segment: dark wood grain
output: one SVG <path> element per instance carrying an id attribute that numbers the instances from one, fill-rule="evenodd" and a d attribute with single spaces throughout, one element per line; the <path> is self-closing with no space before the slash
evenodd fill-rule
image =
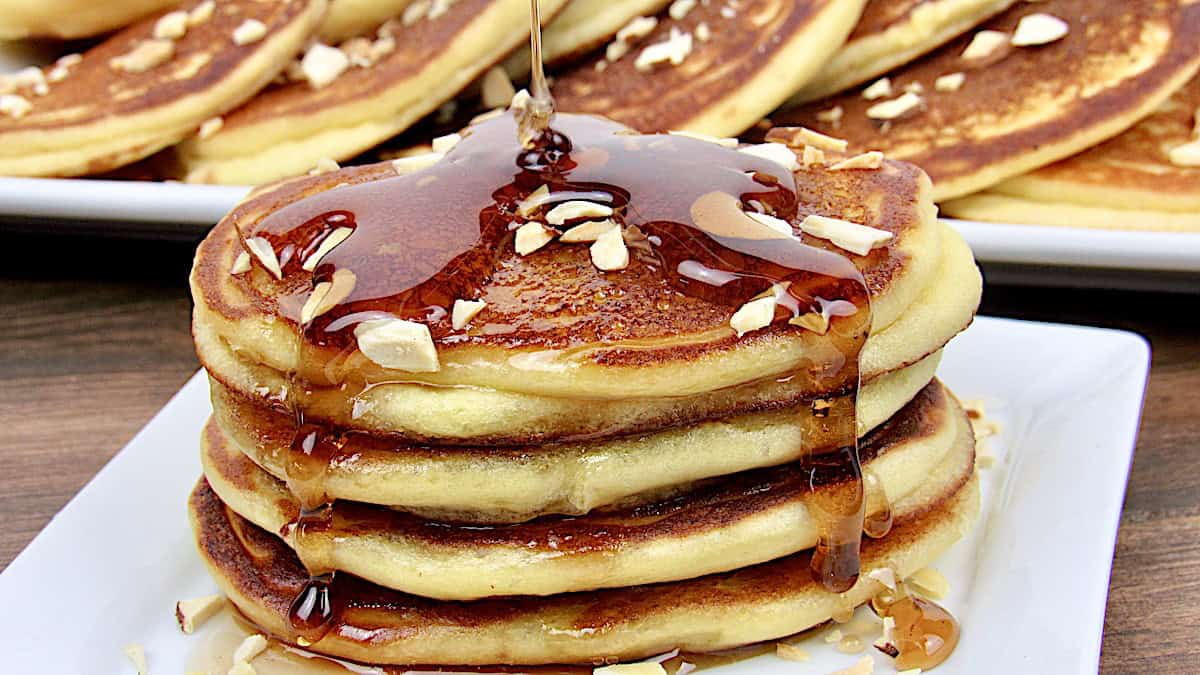
<path id="1" fill-rule="evenodd" d="M 0 246 L 8 260 L 0 272 L 0 430 L 6 470 L 0 473 L 0 565 L 5 567 L 63 504 L 164 404 L 197 367 L 188 330 L 189 302 L 184 279 L 191 249 L 182 245 L 68 241 L 0 235 Z M 1107 291 L 1079 291 L 990 287 L 984 305 L 988 314 L 1116 327 L 1141 333 L 1151 340 L 1154 352 L 1152 374 L 1115 557 L 1105 629 L 1102 671 L 1106 673 L 1200 673 L 1200 430 L 1200 326 L 1195 315 L 1181 310 L 1193 297 Z M 1063 609 L 1063 622 L 1072 621 L 1070 607 Z"/>

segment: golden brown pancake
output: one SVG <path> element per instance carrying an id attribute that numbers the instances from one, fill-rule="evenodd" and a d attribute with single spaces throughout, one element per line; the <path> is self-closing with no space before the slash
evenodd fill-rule
<path id="1" fill-rule="evenodd" d="M 673 490 L 676 486 L 712 477 L 798 460 L 807 451 L 826 451 L 832 447 L 829 429 L 812 414 L 813 400 L 795 399 L 765 391 L 760 399 L 746 402 L 753 412 L 713 409 L 699 421 L 674 417 L 641 429 L 624 427 L 620 436 L 545 444 L 542 433 L 516 445 L 514 438 L 499 439 L 509 445 L 440 445 L 433 447 L 392 434 L 348 430 L 342 433 L 338 453 L 323 477 L 324 492 L 331 498 L 400 507 L 428 518 L 490 523 L 519 522 L 549 514 L 582 514 L 599 507 Z M 294 416 L 255 397 L 240 394 L 212 380 L 215 419 L 231 444 L 280 480 L 286 480 L 289 465 L 302 459 L 292 445 L 295 433 Z M 860 437 L 887 420 L 932 379 L 940 354 L 868 383 L 858 395 L 857 418 Z M 663 407 L 660 400 L 629 400 L 629 406 Z M 561 406 L 564 415 L 586 409 L 587 405 Z"/>
<path id="2" fill-rule="evenodd" d="M 876 149 L 921 166 L 933 178 L 935 200 L 942 201 L 971 193 L 1082 151 L 1122 132 L 1150 113 L 1193 76 L 1200 64 L 1195 38 L 1200 32 L 1200 4 L 1173 0 L 1139 0 L 1117 3 L 1098 3 L 1087 0 L 1051 0 L 1035 4 L 1019 3 L 979 28 L 1011 34 L 1022 16 L 1043 12 L 1064 19 L 1071 28 L 1064 38 L 1042 46 L 1002 48 L 991 57 L 967 62 L 961 55 L 976 32 L 963 36 L 921 59 L 889 73 L 893 96 L 869 101 L 856 90 L 773 115 L 776 126 L 803 125 L 850 140 L 852 149 Z M 892 121 L 868 118 L 867 110 L 882 102 L 899 99 L 903 90 L 916 84 L 921 86 L 920 107 Z M 936 78 L 964 72 L 962 87 L 952 91 L 937 90 Z M 836 121 L 826 112 L 841 109 Z"/>
<path id="3" fill-rule="evenodd" d="M 1194 78 L 1151 115 L 1118 136 L 1080 154 L 995 185 L 987 190 L 942 204 L 944 214 L 973 220 L 1113 229 L 1140 229 L 1162 231 L 1200 231 L 1200 166 L 1183 165 L 1171 159 L 1172 151 L 1200 139 L 1197 116 L 1200 105 L 1200 77 Z"/>
<path id="4" fill-rule="evenodd" d="M 644 397 L 694 395 L 783 373 L 795 362 L 797 349 L 820 350 L 822 341 L 783 323 L 738 339 L 728 325 L 731 309 L 702 299 L 674 293 L 650 267 L 630 265 L 618 278 L 603 275 L 589 263 L 586 248 L 551 245 L 534 256 L 517 256 L 510 247 L 499 253 L 504 260 L 479 296 L 488 302 L 488 321 L 504 330 L 487 329 L 487 323 L 462 335 L 453 331 L 446 316 L 428 323 L 443 367 L 435 373 L 406 373 L 400 381 L 436 385 L 465 385 L 553 397 L 628 398 L 634 390 Z M 884 339 L 888 329 L 920 295 L 937 271 L 943 242 L 950 238 L 933 217 L 925 175 L 910 165 L 888 161 L 877 171 L 830 171 L 816 168 L 798 173 L 800 211 L 846 218 L 894 233 L 895 239 L 866 256 L 853 256 L 872 292 L 873 339 Z M 353 184 L 384 177 L 393 170 L 385 164 L 346 170 L 284 184 L 239 206 L 214 230 L 198 250 L 193 275 L 197 334 L 213 333 L 244 356 L 280 372 L 293 370 L 296 321 L 291 309 L 279 306 L 278 298 L 289 291 L 257 264 L 247 275 L 229 273 L 241 249 L 235 227 L 250 228 L 263 217 L 300 198 L 346 183 Z M 966 315 L 950 313 L 952 326 L 937 326 L 930 335 L 908 335 L 909 342 L 922 345 L 913 358 L 891 361 L 891 355 L 868 356 L 864 371 L 867 378 L 916 361 L 938 349 L 969 320 L 969 306 Z M 552 280 L 558 301 L 576 308 L 571 314 L 548 313 L 537 291 Z M 673 144 L 704 143 L 676 136 L 660 136 L 645 141 Z M 838 251 L 830 242 L 805 236 L 814 247 Z M 390 248 L 376 252 L 381 266 L 397 253 Z M 611 321 L 611 312 L 620 309 L 623 321 Z M 560 369 L 561 358 L 569 358 L 570 368 Z M 366 374 L 374 366 L 358 363 Z"/>
<path id="5" fill-rule="evenodd" d="M 329 9 L 318 33 L 319 38 L 328 44 L 336 44 L 375 29 L 387 20 L 400 17 L 409 5 L 414 4 L 414 0 L 330 0 Z M 417 0 L 429 5 L 429 0 Z"/>
<path id="6" fill-rule="evenodd" d="M 12 40 L 33 37 L 45 37 L 71 39 L 90 37 L 120 28 L 153 13 L 179 4 L 178 0 L 45 0 L 2 0 L 0 4 L 0 40 Z"/>
<path id="7" fill-rule="evenodd" d="M 221 131 L 207 138 L 192 138 L 177 149 L 189 183 L 258 184 L 307 172 L 323 159 L 346 160 L 401 132 L 450 99 L 529 37 L 528 1 L 520 0 L 457 0 L 438 16 L 427 14 L 407 25 L 401 21 L 389 29 L 395 48 L 371 66 L 349 68 L 329 84 L 315 89 L 307 80 L 271 87 L 225 118 Z M 564 4 L 566 0 L 547 0 L 541 4 L 543 20 L 548 22 Z"/>
<path id="8" fill-rule="evenodd" d="M 552 89 L 560 111 L 600 114 L 642 131 L 688 130 L 718 136 L 734 136 L 740 134 L 785 100 L 817 72 L 824 62 L 839 48 L 862 11 L 864 0 L 745 0 L 734 8 L 718 2 L 699 4 L 679 20 L 662 13 L 654 30 L 635 44 L 621 58 L 610 61 L 602 54 L 558 75 Z M 637 65 L 648 47 L 668 41 L 673 31 L 677 34 L 676 43 L 688 42 L 688 49 L 679 51 L 680 62 L 662 62 L 643 69 Z"/>
<path id="9" fill-rule="evenodd" d="M 858 23 L 844 45 L 811 81 L 789 99 L 786 106 L 792 106 L 840 92 L 873 79 L 938 47 L 1013 4 L 1014 0 L 869 0 Z"/>
<path id="10" fill-rule="evenodd" d="M 810 490 L 831 494 L 849 489 L 848 476 L 829 470 L 813 472 L 792 464 L 727 476 L 638 499 L 638 503 L 595 510 L 577 517 L 551 517 L 510 525 L 455 524 L 428 520 L 402 512 L 350 502 L 335 503 L 332 524 L 298 539 L 291 528 L 301 508 L 284 483 L 262 470 L 232 445 L 212 421 L 201 440 L 205 477 L 224 504 L 267 531 L 282 533 L 311 569 L 339 569 L 394 589 L 437 599 L 464 600 L 503 595 L 544 595 L 685 579 L 752 565 L 816 546 L 818 521 L 809 511 Z M 902 520 L 929 507 L 922 495 L 951 493 L 970 477 L 974 464 L 972 433 L 964 414 L 939 383 L 933 383 L 890 420 L 864 438 L 858 449 L 864 470 L 877 476 L 890 515 Z"/>
<path id="11" fill-rule="evenodd" d="M 157 18 L 152 16 L 129 27 L 88 50 L 76 64 L 64 61 L 43 71 L 47 81 L 43 96 L 38 94 L 36 85 L 15 92 L 30 105 L 27 112 L 19 116 L 0 114 L 0 175 L 35 176 L 70 176 L 102 172 L 133 162 L 179 141 L 207 121 L 242 103 L 274 78 L 311 35 L 326 8 L 325 0 L 288 0 L 266 3 L 249 0 L 226 0 L 207 19 L 195 21 L 179 39 L 153 39 Z M 261 33 L 251 32 L 257 39 L 236 45 L 233 34 L 248 21 L 261 23 Z M 181 9 L 201 11 L 201 0 L 181 4 Z"/>
<path id="12" fill-rule="evenodd" d="M 932 496 L 927 510 L 897 523 L 885 539 L 863 541 L 863 576 L 846 595 L 830 594 L 811 579 L 807 552 L 731 572 L 678 582 L 557 596 L 496 598 L 465 603 L 431 600 L 384 589 L 346 574 L 337 576 L 330 593 L 346 606 L 328 635 L 308 649 L 322 653 L 370 663 L 471 665 L 500 664 L 589 663 L 594 659 L 630 660 L 678 649 L 700 653 L 791 635 L 820 624 L 845 607 L 864 603 L 883 587 L 868 577 L 870 570 L 890 566 L 901 579 L 932 562 L 969 529 L 978 511 L 978 483 L 973 477 L 954 493 Z M 289 641 L 288 611 L 309 576 L 284 542 L 227 510 L 203 479 L 191 496 L 190 513 L 200 553 L 219 586 L 242 613 L 267 632 Z"/>

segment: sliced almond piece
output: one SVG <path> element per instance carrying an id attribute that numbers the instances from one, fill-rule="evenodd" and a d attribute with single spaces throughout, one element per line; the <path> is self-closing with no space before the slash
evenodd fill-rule
<path id="1" fill-rule="evenodd" d="M 685 18 L 698 4 L 698 0 L 674 0 L 669 7 L 668 13 L 672 19 L 681 20 Z"/>
<path id="2" fill-rule="evenodd" d="M 824 151 L 816 147 L 805 145 L 802 154 L 802 165 L 807 168 L 815 166 L 823 166 L 826 161 L 826 157 Z"/>
<path id="3" fill-rule="evenodd" d="M 146 72 L 172 59 L 175 54 L 175 43 L 171 40 L 152 39 L 141 42 L 131 51 L 123 55 L 112 58 L 109 63 L 112 68 L 129 73 L 141 73 Z"/>
<path id="4" fill-rule="evenodd" d="M 0 114 L 6 115 L 15 119 L 20 119 L 29 113 L 33 107 L 29 100 L 19 95 L 13 94 L 4 94 L 0 96 Z"/>
<path id="5" fill-rule="evenodd" d="M 508 105 L 516 91 L 506 71 L 502 68 L 497 66 L 490 69 L 483 77 L 481 83 L 481 102 L 485 108 L 495 108 Z"/>
<path id="6" fill-rule="evenodd" d="M 842 160 L 830 166 L 829 170 L 833 171 L 844 170 L 858 170 L 862 169 L 867 170 L 879 169 L 883 165 L 884 156 L 882 152 L 876 151 L 869 151 Z"/>
<path id="7" fill-rule="evenodd" d="M 427 326 L 421 323 L 395 318 L 388 318 L 365 321 L 356 326 L 354 331 L 359 349 L 369 360 L 385 368 L 417 373 L 428 372 L 438 372 L 440 368 L 437 351 Z"/>
<path id="8" fill-rule="evenodd" d="M 250 662 L 267 648 L 268 643 L 266 637 L 260 634 L 255 634 L 245 638 L 234 651 L 233 658 L 234 663 L 245 662 Z"/>
<path id="9" fill-rule="evenodd" d="M 1060 40 L 1068 34 L 1070 29 L 1069 24 L 1060 18 L 1046 13 L 1034 13 L 1021 18 L 1010 40 L 1011 45 L 1019 47 L 1044 45 Z"/>
<path id="10" fill-rule="evenodd" d="M 1000 31 L 984 30 L 976 33 L 959 58 L 970 61 L 986 59 L 1004 47 L 1010 40 L 1009 34 Z"/>
<path id="11" fill-rule="evenodd" d="M 891 96 L 893 92 L 893 87 L 889 78 L 884 77 L 877 80 L 863 90 L 861 96 L 867 100 L 874 100 Z"/>
<path id="12" fill-rule="evenodd" d="M 883 632 L 881 636 L 873 642 L 873 646 L 878 650 L 883 653 L 894 658 L 899 655 L 899 649 L 896 643 L 895 632 L 895 618 L 890 617 L 884 617 L 882 622 Z"/>
<path id="13" fill-rule="evenodd" d="M 865 656 L 847 668 L 830 673 L 830 675 L 873 675 L 875 663 L 871 656 Z"/>
<path id="14" fill-rule="evenodd" d="M 147 675 L 148 671 L 146 655 L 143 646 L 139 644 L 133 644 L 123 647 L 122 651 L 125 655 L 134 665 L 138 675 Z"/>
<path id="15" fill-rule="evenodd" d="M 432 148 L 435 153 L 440 153 L 444 154 L 449 152 L 453 148 L 462 140 L 462 136 L 457 133 L 450 134 L 437 137 L 432 140 Z"/>
<path id="16" fill-rule="evenodd" d="M 818 111 L 815 118 L 819 121 L 836 124 L 841 120 L 844 115 L 844 109 L 839 105 L 826 110 Z"/>
<path id="17" fill-rule="evenodd" d="M 548 186 L 543 184 L 536 189 L 523 199 L 517 203 L 517 213 L 524 218 L 529 218 L 543 205 L 548 202 L 551 194 Z"/>
<path id="18" fill-rule="evenodd" d="M 935 599 L 942 599 L 950 590 L 949 582 L 939 571 L 931 567 L 925 567 L 916 572 L 905 581 L 911 585 L 923 594 Z"/>
<path id="19" fill-rule="evenodd" d="M 308 173 L 309 176 L 317 176 L 337 171 L 340 169 L 340 165 L 334 160 L 329 158 L 320 158 L 313 167 Z"/>
<path id="20" fill-rule="evenodd" d="M 467 300 L 459 299 L 455 301 L 452 310 L 452 325 L 455 330 L 461 330 L 467 326 L 473 318 L 485 309 L 488 304 L 482 300 Z"/>
<path id="21" fill-rule="evenodd" d="M 912 92 L 905 92 L 900 97 L 875 104 L 866 110 L 866 114 L 869 118 L 877 120 L 894 120 L 905 116 L 920 108 L 924 100 L 918 95 Z"/>
<path id="22" fill-rule="evenodd" d="M 712 35 L 711 30 L 707 22 L 700 22 L 696 27 L 694 32 L 696 39 L 702 42 L 708 42 L 711 38 Z"/>
<path id="23" fill-rule="evenodd" d="M 397 174 L 403 175 L 415 172 L 432 166 L 444 158 L 443 153 L 429 152 L 402 157 L 392 160 L 392 165 Z"/>
<path id="24" fill-rule="evenodd" d="M 717 137 L 685 130 L 672 130 L 667 132 L 670 135 L 685 137 L 709 142 L 728 148 L 736 148 L 739 144 L 738 139 L 727 137 Z"/>
<path id="25" fill-rule="evenodd" d="M 646 663 L 646 662 L 641 663 L 621 664 L 594 668 L 593 675 L 666 675 L 666 671 L 661 664 L 652 662 Z"/>
<path id="26" fill-rule="evenodd" d="M 748 333 L 767 327 L 773 322 L 776 304 L 776 300 L 773 293 L 746 303 L 734 313 L 730 320 L 730 324 L 739 338 Z"/>
<path id="27" fill-rule="evenodd" d="M 258 42 L 266 36 L 267 32 L 267 26 L 262 22 L 255 19 L 246 19 L 235 29 L 232 35 L 233 41 L 236 45 L 242 46 Z"/>
<path id="28" fill-rule="evenodd" d="M 553 230 L 538 222 L 528 222 L 517 229 L 514 243 L 517 253 L 523 256 L 528 255 L 540 249 L 554 239 L 557 233 Z"/>
<path id="29" fill-rule="evenodd" d="M 781 642 L 776 644 L 776 656 L 785 660 L 799 662 L 809 662 L 810 656 L 805 650 L 798 646 Z"/>
<path id="30" fill-rule="evenodd" d="M 165 14 L 156 21 L 153 31 L 153 36 L 157 39 L 167 39 L 176 40 L 185 36 L 189 26 L 189 14 L 185 11 L 175 11 Z"/>
<path id="31" fill-rule="evenodd" d="M 603 234 L 618 225 L 613 220 L 609 219 L 586 222 L 571 228 L 562 234 L 559 238 L 563 243 L 577 243 L 594 242 Z"/>
<path id="32" fill-rule="evenodd" d="M 821 335 L 827 334 L 829 326 L 829 319 L 824 313 L 810 312 L 789 319 L 788 323 L 805 329 L 816 334 Z"/>
<path id="33" fill-rule="evenodd" d="M 209 119 L 202 123 L 198 130 L 197 134 L 200 139 L 209 139 L 217 133 L 223 128 L 224 120 L 220 117 L 215 117 Z"/>
<path id="34" fill-rule="evenodd" d="M 532 98 L 528 91 L 525 89 L 521 89 L 515 93 L 509 105 L 510 109 L 517 111 L 526 110 L 528 107 Z"/>
<path id="35" fill-rule="evenodd" d="M 313 88 L 321 88 L 333 82 L 351 66 L 349 57 L 339 49 L 320 43 L 315 43 L 308 48 L 300 62 L 300 70 L 304 77 Z"/>
<path id="36" fill-rule="evenodd" d="M 211 19 L 215 12 L 215 0 L 205 0 L 191 9 L 188 15 L 188 24 L 192 27 L 206 22 Z"/>
<path id="37" fill-rule="evenodd" d="M 353 228 L 345 227 L 339 227 L 328 234 L 322 241 L 315 252 L 312 254 L 303 262 L 302 269 L 310 272 L 314 271 L 324 257 L 331 251 L 346 240 L 353 232 Z"/>
<path id="38" fill-rule="evenodd" d="M 839 247 L 858 255 L 866 255 L 873 249 L 889 243 L 895 237 L 891 232 L 839 219 L 816 215 L 807 215 L 800 225 L 801 231 L 812 236 L 827 240 Z"/>
<path id="39" fill-rule="evenodd" d="M 935 79 L 934 86 L 935 90 L 945 92 L 950 92 L 957 91 L 964 85 L 966 76 L 963 72 L 956 72 L 940 76 Z"/>
<path id="40" fill-rule="evenodd" d="M 782 219 L 766 214 L 747 211 L 746 215 L 757 222 L 762 224 L 768 227 L 774 231 L 786 236 L 791 237 L 796 235 L 788 222 Z"/>
<path id="41" fill-rule="evenodd" d="M 792 145 L 801 144 L 829 151 L 845 152 L 848 147 L 848 141 L 827 135 L 805 127 L 797 127 L 792 136 Z"/>
<path id="42" fill-rule="evenodd" d="M 646 46 L 637 56 L 634 63 L 635 69 L 642 71 L 648 71 L 658 64 L 668 62 L 673 65 L 680 65 L 693 50 L 693 39 L 691 33 L 685 33 L 673 27 L 666 40 Z"/>
<path id="43" fill-rule="evenodd" d="M 762 143 L 739 148 L 737 151 L 771 161 L 781 165 L 789 171 L 795 171 L 801 168 L 795 154 L 789 147 L 778 143 Z"/>
<path id="44" fill-rule="evenodd" d="M 1168 153 L 1169 160 L 1175 165 L 1185 167 L 1200 167 L 1200 140 L 1194 140 L 1190 142 L 1173 148 Z"/>
<path id="45" fill-rule="evenodd" d="M 301 310 L 300 320 L 302 325 L 307 325 L 313 320 L 337 306 L 347 298 L 352 293 L 357 281 L 355 273 L 348 269 L 337 269 L 333 274 L 331 280 L 317 283 Z"/>
<path id="46" fill-rule="evenodd" d="M 269 241 L 261 237 L 254 237 L 249 239 L 245 240 L 245 245 L 249 251 L 263 266 L 269 273 L 277 279 L 282 279 L 282 273 L 281 266 L 276 253 Z"/>
<path id="47" fill-rule="evenodd" d="M 546 221 L 553 225 L 561 225 L 570 220 L 590 218 L 607 218 L 613 214 L 613 210 L 610 206 L 594 202 L 582 200 L 572 200 L 557 205 L 546 214 Z"/>
<path id="48" fill-rule="evenodd" d="M 231 274 L 238 275 L 246 272 L 251 269 L 251 262 L 250 255 L 245 251 L 241 251 L 235 259 L 230 270 Z"/>
<path id="49" fill-rule="evenodd" d="M 881 567 L 871 570 L 867 575 L 867 577 L 881 584 L 890 590 L 895 590 L 897 580 L 895 572 L 891 567 Z"/>
<path id="50" fill-rule="evenodd" d="M 602 271 L 615 271 L 624 269 L 628 266 L 629 260 L 628 248 L 625 244 L 621 228 L 614 223 L 610 228 L 598 236 L 590 248 L 590 254 L 593 264 Z"/>
<path id="51" fill-rule="evenodd" d="M 183 633 L 191 634 L 202 624 L 221 610 L 224 605 L 224 598 L 220 595 L 211 595 L 192 599 L 177 601 L 176 606 L 176 620 Z"/>

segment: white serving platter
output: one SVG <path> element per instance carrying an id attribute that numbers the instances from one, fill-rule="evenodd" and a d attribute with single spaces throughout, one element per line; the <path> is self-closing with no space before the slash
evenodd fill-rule
<path id="1" fill-rule="evenodd" d="M 982 399 L 1003 432 L 988 445 L 996 464 L 983 470 L 983 511 L 977 528 L 937 564 L 953 588 L 943 603 L 961 620 L 963 634 L 957 650 L 937 673 L 978 675 L 1041 672 L 1062 675 L 1096 673 L 1112 555 L 1149 363 L 1149 346 L 1137 335 L 1109 330 L 983 318 L 948 346 L 940 375 L 962 399 Z M 184 503 L 200 472 L 198 437 L 210 409 L 205 379 L 199 374 L 70 502 L 0 576 L 0 644 L 4 645 L 6 673 L 132 673 L 120 649 L 130 643 L 144 644 L 152 674 L 181 673 L 215 626 L 205 625 L 199 635 L 183 636 L 174 624 L 174 601 L 211 593 L 215 588 L 195 554 Z M 706 671 L 718 675 L 781 675 L 799 672 L 827 673 L 862 658 L 836 652 L 817 634 L 803 642 L 813 661 L 801 665 L 768 655 Z M 894 672 L 887 658 L 878 654 L 877 673 Z"/>

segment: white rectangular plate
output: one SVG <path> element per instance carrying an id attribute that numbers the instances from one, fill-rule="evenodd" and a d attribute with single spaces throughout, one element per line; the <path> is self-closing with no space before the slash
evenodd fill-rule
<path id="1" fill-rule="evenodd" d="M 1148 345 L 1136 335 L 1108 330 L 982 318 L 947 348 L 940 375 L 962 399 L 982 399 L 1004 431 L 988 445 L 997 462 L 983 471 L 983 511 L 977 528 L 936 565 L 951 582 L 952 592 L 943 602 L 962 621 L 962 639 L 952 658 L 937 671 L 947 675 L 1027 672 L 1096 673 L 1111 560 L 1149 361 Z M 199 373 L 51 522 L 0 577 L 0 634 L 9 673 L 123 673 L 131 670 L 120 649 L 131 642 L 145 645 L 152 674 L 180 673 L 204 636 L 183 636 L 174 624 L 174 600 L 212 593 L 214 587 L 197 556 L 186 519 L 185 500 L 199 475 L 198 436 L 210 409 L 205 379 Z M 816 634 L 803 643 L 813 656 L 803 672 L 827 673 L 862 657 L 837 653 Z M 783 674 L 796 672 L 797 665 L 765 656 L 709 671 L 717 675 Z M 886 658 L 878 655 L 878 673 L 892 672 Z"/>

